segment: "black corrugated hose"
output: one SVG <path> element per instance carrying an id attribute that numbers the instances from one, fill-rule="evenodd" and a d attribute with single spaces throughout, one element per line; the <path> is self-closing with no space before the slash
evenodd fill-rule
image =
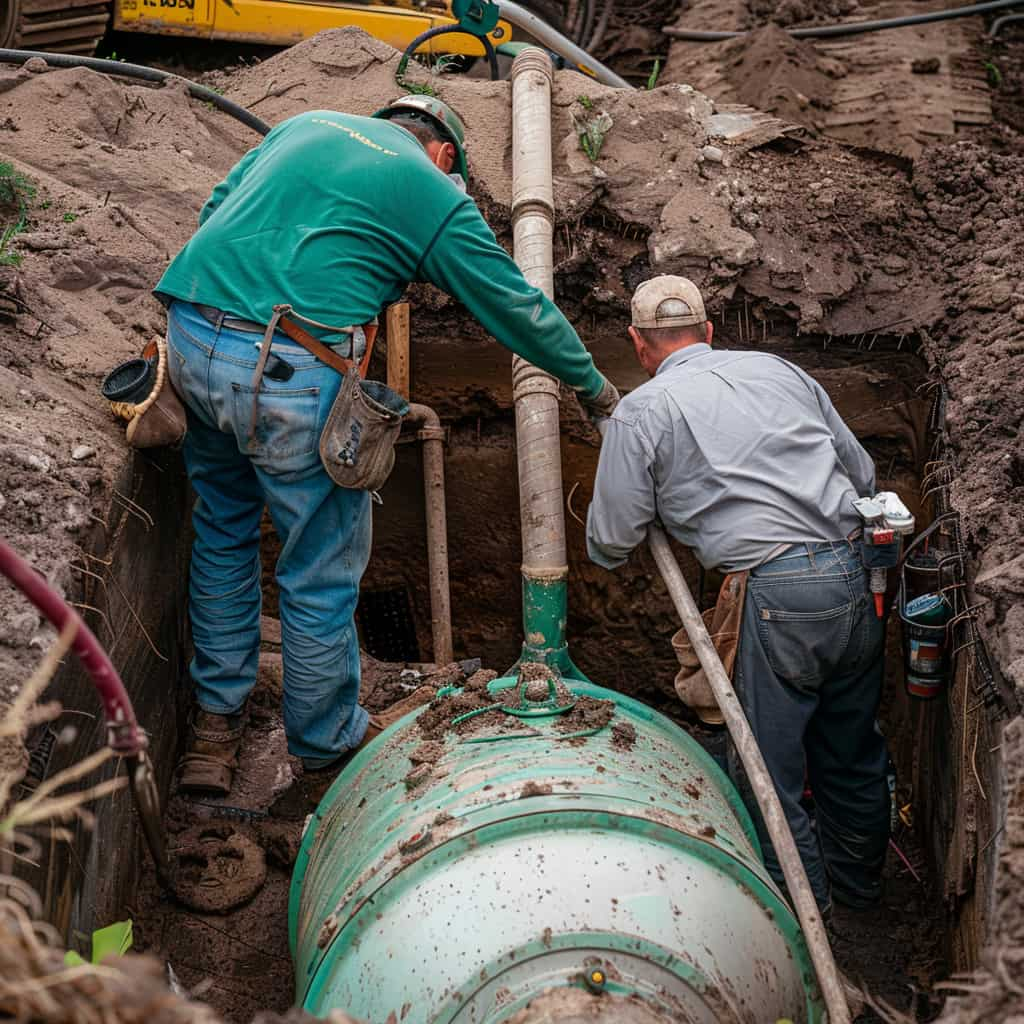
<path id="1" fill-rule="evenodd" d="M 790 30 L 785 30 L 795 38 L 831 38 L 890 29 L 983 14 L 1021 5 L 1024 0 L 990 0 L 990 2 L 978 3 L 958 8 L 872 21 L 852 22 Z M 748 31 L 700 31 L 671 26 L 661 30 L 667 35 L 673 38 L 697 42 L 713 42 L 736 38 L 747 35 Z"/>
<path id="2" fill-rule="evenodd" d="M 431 39 L 444 34 L 459 33 L 469 35 L 479 40 L 483 46 L 488 60 L 492 80 L 498 80 L 500 76 L 495 49 L 487 35 L 479 36 L 457 24 L 434 27 L 425 31 L 413 39 L 406 48 L 401 57 L 395 76 L 396 81 L 401 85 L 405 70 L 411 57 L 421 45 Z"/>
<path id="3" fill-rule="evenodd" d="M 142 65 L 69 54 L 7 49 L 0 49 L 0 63 L 21 64 L 33 57 L 43 58 L 50 67 L 64 68 L 83 67 L 102 73 L 132 78 L 155 83 L 162 83 L 175 80 L 184 83 L 193 97 L 209 103 L 238 120 L 261 135 L 265 135 L 272 129 L 268 124 L 244 108 L 209 88 L 175 74 Z"/>

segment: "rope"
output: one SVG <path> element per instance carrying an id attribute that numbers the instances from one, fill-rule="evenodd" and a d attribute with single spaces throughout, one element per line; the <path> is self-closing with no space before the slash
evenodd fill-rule
<path id="1" fill-rule="evenodd" d="M 143 415 L 157 400 L 163 388 L 167 382 L 168 364 L 167 344 L 165 338 L 159 337 L 155 341 L 158 357 L 156 378 L 149 394 L 141 403 L 110 401 L 111 410 L 116 417 L 130 423 L 136 417 Z"/>

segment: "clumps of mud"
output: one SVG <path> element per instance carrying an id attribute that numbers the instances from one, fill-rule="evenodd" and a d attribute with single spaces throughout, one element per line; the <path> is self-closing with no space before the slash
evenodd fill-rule
<path id="1" fill-rule="evenodd" d="M 620 722 L 612 726 L 612 745 L 615 749 L 625 751 L 632 750 L 636 742 L 637 736 L 635 727 L 631 723 L 625 722 Z"/>
<path id="2" fill-rule="evenodd" d="M 555 695 L 555 707 L 573 706 L 553 718 L 554 729 L 570 742 L 579 742 L 608 725 L 614 714 L 615 702 L 575 694 L 546 666 L 529 662 L 521 667 L 519 685 L 496 696 L 486 688 L 496 675 L 488 670 L 475 673 L 459 691 L 437 698 L 418 718 L 416 723 L 424 742 L 414 753 L 418 759 L 405 782 L 416 784 L 430 772 L 419 752 L 435 752 L 435 745 L 442 745 L 446 735 L 453 734 L 464 739 L 468 737 L 533 735 L 535 731 L 530 719 L 508 713 L 501 708 L 522 705 L 523 701 L 539 704 Z M 619 742 L 631 745 L 636 738 L 631 726 L 624 726 Z"/>
<path id="3" fill-rule="evenodd" d="M 266 879 L 267 868 L 264 853 L 261 847 L 226 823 L 198 825 L 179 834 L 173 847 L 168 850 L 168 872 L 171 888 L 176 898 L 193 909 L 203 912 L 224 913 L 248 901 L 260 890 Z"/>

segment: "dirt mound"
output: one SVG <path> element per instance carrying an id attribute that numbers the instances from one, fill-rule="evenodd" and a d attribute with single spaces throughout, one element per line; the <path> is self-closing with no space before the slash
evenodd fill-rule
<path id="1" fill-rule="evenodd" d="M 688 82 L 699 90 L 712 92 L 720 101 L 738 102 L 770 112 L 784 119 L 810 125 L 815 111 L 822 111 L 830 106 L 834 79 L 845 75 L 846 69 L 840 62 L 821 56 L 811 43 L 795 39 L 776 24 L 768 24 L 746 36 L 705 47 L 674 47 L 665 68 L 664 81 Z"/>
<path id="2" fill-rule="evenodd" d="M 958 132 L 991 123 L 992 100 L 983 59 L 977 48 L 975 30 L 967 20 L 908 27 L 857 36 L 795 41 L 783 28 L 838 21 L 856 5 L 858 21 L 899 14 L 884 3 L 854 5 L 845 0 L 827 5 L 799 0 L 750 0 L 731 16 L 714 24 L 700 4 L 684 12 L 677 23 L 678 28 L 750 30 L 744 37 L 709 45 L 678 40 L 671 46 L 664 80 L 688 82 L 720 103 L 744 102 L 773 112 L 847 143 L 914 159 L 938 140 L 951 141 Z"/>

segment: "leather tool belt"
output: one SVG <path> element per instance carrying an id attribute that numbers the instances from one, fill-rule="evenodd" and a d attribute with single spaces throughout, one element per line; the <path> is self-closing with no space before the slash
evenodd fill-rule
<path id="1" fill-rule="evenodd" d="M 260 389 L 275 330 L 280 331 L 344 377 L 342 385 L 330 411 L 319 441 L 319 453 L 326 472 L 337 485 L 351 489 L 375 491 L 382 487 L 390 473 L 395 460 L 394 448 L 408 404 L 403 397 L 383 383 L 364 379 L 377 333 L 377 322 L 358 326 L 335 327 L 304 317 L 286 303 L 273 306 L 273 315 L 265 327 L 260 352 L 252 381 L 254 395 L 250 434 L 256 432 Z M 315 327 L 350 337 L 350 358 L 345 359 L 296 323 L 296 319 Z M 356 338 L 365 334 L 366 346 L 362 359 L 357 363 L 355 359 Z"/>

